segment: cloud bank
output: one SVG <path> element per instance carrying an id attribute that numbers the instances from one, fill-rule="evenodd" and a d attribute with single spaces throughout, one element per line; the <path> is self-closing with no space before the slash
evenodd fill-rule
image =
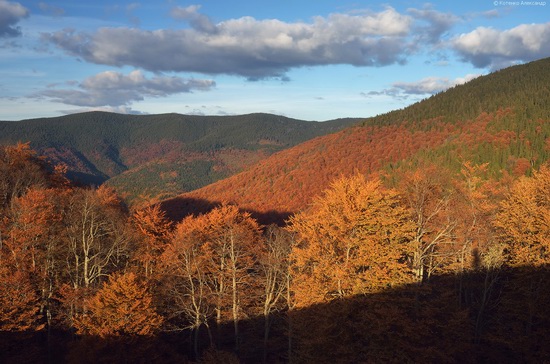
<path id="1" fill-rule="evenodd" d="M 92 63 L 119 66 L 127 65 L 155 72 L 197 72 L 205 74 L 225 74 L 242 76 L 252 79 L 283 77 L 290 69 L 299 67 L 344 64 L 359 66 L 381 66 L 404 62 L 414 47 L 411 34 L 418 31 L 414 25 L 417 20 L 423 24 L 420 31 L 425 33 L 425 37 L 434 42 L 448 29 L 455 19 L 432 10 L 414 11 L 408 10 L 410 14 L 401 14 L 391 7 L 376 13 L 370 12 L 359 15 L 332 14 L 327 17 L 314 17 L 310 23 L 300 22 L 289 23 L 278 20 L 257 20 L 251 17 L 228 20 L 215 24 L 206 16 L 198 12 L 200 6 L 174 7 L 170 13 L 173 18 L 187 22 L 189 27 L 182 29 L 164 29 L 153 31 L 130 28 L 102 28 L 93 33 L 79 32 L 69 29 L 43 34 L 43 39 L 70 54 Z"/>
<path id="2" fill-rule="evenodd" d="M 477 67 L 494 69 L 515 63 L 529 61 L 550 55 L 550 23 L 521 25 L 508 30 L 496 30 L 491 28 L 479 27 L 471 32 L 450 38 L 450 29 L 462 20 L 454 14 L 436 11 L 429 6 L 419 9 L 412 8 L 401 14 L 390 6 L 379 12 L 366 12 L 354 15 L 337 13 L 324 17 L 314 17 L 311 22 L 286 22 L 274 19 L 260 20 L 250 17 L 227 20 L 216 24 L 207 16 L 199 12 L 200 6 L 192 5 L 185 7 L 173 7 L 170 13 L 170 17 L 188 24 L 184 29 L 161 29 L 152 31 L 126 27 L 114 28 L 101 28 L 94 32 L 79 32 L 73 29 L 67 29 L 42 35 L 42 39 L 71 55 L 92 63 L 119 67 L 130 66 L 154 72 L 195 72 L 214 75 L 219 74 L 238 75 L 252 80 L 264 78 L 283 78 L 290 69 L 303 67 L 344 64 L 356 66 L 381 66 L 406 63 L 407 58 L 414 53 L 432 49 L 452 49 L 465 61 Z"/>
<path id="3" fill-rule="evenodd" d="M 550 22 L 541 24 L 525 24 L 506 30 L 498 30 L 486 27 L 479 27 L 471 32 L 463 34 L 453 39 L 451 43 L 452 47 L 456 50 L 463 60 L 471 63 L 478 68 L 489 68 L 493 70 L 508 66 L 515 63 L 532 61 L 541 58 L 550 56 Z"/>
<path id="4" fill-rule="evenodd" d="M 80 83 L 75 82 L 76 88 L 57 89 L 53 86 L 34 95 L 35 98 L 48 98 L 53 101 L 71 105 L 86 107 L 95 107 L 104 106 L 115 107 L 127 106 L 133 102 L 142 100 L 146 97 L 164 97 L 175 94 L 196 91 L 207 91 L 215 86 L 215 82 L 211 80 L 185 79 L 177 77 L 156 76 L 149 79 L 141 71 L 137 70 L 126 75 L 117 72 L 107 71 L 88 78 Z"/>

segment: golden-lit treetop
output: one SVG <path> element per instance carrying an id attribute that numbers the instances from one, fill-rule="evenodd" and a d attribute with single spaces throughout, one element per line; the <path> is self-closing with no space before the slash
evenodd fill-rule
<path id="1" fill-rule="evenodd" d="M 521 265 L 538 265 L 550 263 L 550 167 L 544 165 L 538 172 L 534 172 L 533 177 L 520 177 L 513 185 L 506 199 L 502 202 L 500 211 L 497 215 L 495 225 L 502 231 L 502 239 L 509 244 L 509 258 L 511 263 Z"/>
<path id="2" fill-rule="evenodd" d="M 404 208 L 399 205 L 399 197 L 395 191 L 383 189 L 379 180 L 369 181 L 361 174 L 339 179 L 315 201 L 309 210 L 300 213 L 291 218 L 290 230 L 297 234 L 297 246 L 292 250 L 291 258 L 295 275 L 296 298 L 298 305 L 302 305 L 329 300 L 333 298 L 374 291 L 408 279 L 407 268 L 400 260 L 408 251 L 408 243 L 412 237 L 413 227 Z"/>
<path id="3" fill-rule="evenodd" d="M 161 316 L 156 313 L 152 303 L 153 297 L 146 286 L 138 281 L 137 275 L 131 273 L 111 275 L 109 279 L 94 296 L 87 300 L 85 306 L 88 310 L 83 315 L 77 317 L 74 324 L 79 334 L 98 336 L 103 338 L 123 335 L 132 336 L 136 335 L 145 336 L 152 335 L 157 332 L 163 320 Z"/>

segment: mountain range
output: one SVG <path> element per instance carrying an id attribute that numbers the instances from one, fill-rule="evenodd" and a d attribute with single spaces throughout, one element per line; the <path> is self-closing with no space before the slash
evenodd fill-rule
<path id="1" fill-rule="evenodd" d="M 67 164 L 69 178 L 87 184 L 109 184 L 130 201 L 142 198 L 153 200 L 196 189 L 240 171 L 244 168 L 274 153 L 320 135 L 334 132 L 351 125 L 358 123 L 360 119 L 342 119 L 323 122 L 306 121 L 268 114 L 254 114 L 235 116 L 201 116 L 174 114 L 148 115 L 128 115 L 100 112 L 89 112 L 58 117 L 16 121 L 0 121 L 0 144 L 13 144 L 17 142 L 30 142 L 32 148 L 55 163 Z"/>

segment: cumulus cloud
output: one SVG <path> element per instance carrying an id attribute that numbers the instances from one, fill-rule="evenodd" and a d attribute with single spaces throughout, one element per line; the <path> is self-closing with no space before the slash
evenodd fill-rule
<path id="1" fill-rule="evenodd" d="M 315 17 L 310 23 L 300 22 L 289 23 L 274 19 L 258 20 L 251 17 L 232 19 L 215 24 L 207 17 L 198 12 L 199 6 L 172 9 L 172 17 L 190 22 L 191 28 L 170 30 L 164 29 L 153 31 L 130 28 L 102 28 L 93 33 L 78 32 L 68 29 L 43 35 L 44 40 L 53 44 L 70 54 L 92 63 L 119 66 L 129 65 L 155 72 L 169 71 L 240 75 L 252 79 L 283 77 L 289 69 L 296 67 L 337 64 L 348 64 L 358 66 L 380 66 L 404 62 L 408 53 L 412 48 L 410 36 L 415 19 L 411 15 L 401 14 L 391 7 L 379 12 L 371 12 L 359 15 L 333 14 L 327 17 Z"/>
<path id="2" fill-rule="evenodd" d="M 145 77 L 142 71 L 137 70 L 126 75 L 117 72 L 107 71 L 88 78 L 81 82 L 76 84 L 76 88 L 59 89 L 53 86 L 32 96 L 42 98 L 48 98 L 61 103 L 86 107 L 115 107 L 127 106 L 133 102 L 142 100 L 146 97 L 165 97 L 174 94 L 189 92 L 196 90 L 207 91 L 216 85 L 213 80 L 185 79 L 177 77 L 156 76 L 149 79 Z"/>
<path id="3" fill-rule="evenodd" d="M 23 6 L 19 3 L 6 1 L 7 0 L 0 0 L 0 37 L 13 37 L 21 35 L 21 31 L 17 24 L 21 19 L 28 17 L 29 11 Z"/>
<path id="4" fill-rule="evenodd" d="M 461 57 L 465 61 L 471 62 L 474 66 L 481 68 L 488 67 L 494 70 L 500 68 L 519 62 L 526 62 L 550 56 L 550 22 L 541 24 L 525 24 L 506 30 L 497 30 L 493 28 L 483 27 L 479 27 L 469 33 L 466 33 L 456 37 L 452 41 L 452 46 Z"/>

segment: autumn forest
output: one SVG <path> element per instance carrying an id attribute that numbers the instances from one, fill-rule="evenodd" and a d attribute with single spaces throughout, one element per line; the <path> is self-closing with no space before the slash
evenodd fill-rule
<path id="1" fill-rule="evenodd" d="M 0 155 L 0 362 L 73 363 L 340 363 L 417 362 L 427 363 L 550 362 L 550 108 L 549 58 L 487 75 L 406 108 L 292 145 L 238 167 L 230 177 L 169 199 L 128 198 L 110 183 L 91 185 L 73 180 L 66 164 L 39 153 L 31 140 L 1 146 Z M 244 155 L 226 146 L 218 146 L 226 154 Z"/>

